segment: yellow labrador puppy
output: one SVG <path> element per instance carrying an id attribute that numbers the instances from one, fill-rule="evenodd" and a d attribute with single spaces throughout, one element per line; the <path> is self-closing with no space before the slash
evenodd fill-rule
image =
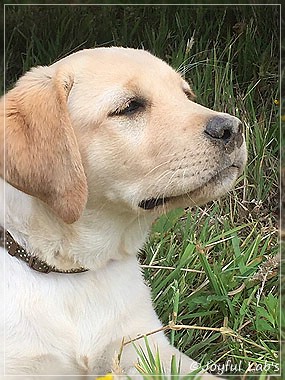
<path id="1" fill-rule="evenodd" d="M 145 51 L 115 47 L 83 50 L 69 56 L 48 67 L 37 67 L 25 74 L 1 101 L 1 157 L 2 195 L 5 199 L 5 208 L 1 212 L 2 224 L 1 272 L 6 284 L 1 286 L 1 343 L 1 355 L 6 357 L 0 363 L 2 375 L 23 375 L 26 379 L 41 375 L 56 375 L 59 380 L 65 374 L 79 378 L 84 375 L 96 376 L 111 371 L 123 338 L 128 340 L 162 327 L 152 305 L 150 291 L 144 282 L 136 255 L 146 240 L 152 223 L 161 213 L 177 207 L 199 205 L 223 195 L 232 188 L 246 162 L 246 150 L 240 121 L 236 117 L 213 111 L 193 102 L 193 94 L 188 84 L 164 62 Z M 176 355 L 181 362 L 181 372 L 185 374 L 196 368 L 196 363 L 170 345 L 161 331 L 148 337 L 153 349 L 158 349 L 166 372 L 170 372 L 171 356 Z M 136 375 L 137 352 L 131 343 L 122 350 L 119 366 L 123 374 Z M 204 373 L 203 378 L 212 377 Z"/>

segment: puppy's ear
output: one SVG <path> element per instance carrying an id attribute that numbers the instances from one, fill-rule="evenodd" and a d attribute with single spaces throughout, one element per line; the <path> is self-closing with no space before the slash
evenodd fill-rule
<path id="1" fill-rule="evenodd" d="M 0 125 L 1 149 L 5 158 L 5 166 L 2 161 L 0 165 L 1 174 L 11 185 L 28 194 L 37 197 L 47 204 L 55 213 L 67 223 L 72 223 L 79 218 L 86 204 L 87 196 L 87 183 L 76 139 L 67 110 L 67 99 L 73 84 L 73 75 L 63 67 L 51 75 L 47 67 L 39 67 L 30 71 L 17 82 L 16 87 L 8 92 L 1 100 L 1 116 Z"/>

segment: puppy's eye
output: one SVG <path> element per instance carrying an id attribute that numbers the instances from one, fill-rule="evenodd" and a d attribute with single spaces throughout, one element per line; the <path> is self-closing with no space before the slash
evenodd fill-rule
<path id="1" fill-rule="evenodd" d="M 184 91 L 184 92 L 188 99 L 192 101 L 195 101 L 196 97 L 196 96 L 192 90 L 187 90 L 189 89 L 185 90 Z"/>
<path id="2" fill-rule="evenodd" d="M 144 108 L 144 103 L 140 101 L 134 100 L 132 100 L 127 104 L 125 108 L 117 110 L 115 113 L 115 115 L 121 115 L 130 116 L 140 111 Z"/>

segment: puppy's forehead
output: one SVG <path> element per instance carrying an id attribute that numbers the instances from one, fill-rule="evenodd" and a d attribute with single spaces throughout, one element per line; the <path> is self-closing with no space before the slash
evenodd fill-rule
<path id="1" fill-rule="evenodd" d="M 55 63 L 54 66 L 64 64 L 70 65 L 78 78 L 82 77 L 97 78 L 124 84 L 131 81 L 138 83 L 143 78 L 144 82 L 148 79 L 150 82 L 154 80 L 177 81 L 182 82 L 180 75 L 171 68 L 168 64 L 144 50 L 125 48 L 114 47 L 110 48 L 100 48 L 83 50 L 73 54 Z"/>

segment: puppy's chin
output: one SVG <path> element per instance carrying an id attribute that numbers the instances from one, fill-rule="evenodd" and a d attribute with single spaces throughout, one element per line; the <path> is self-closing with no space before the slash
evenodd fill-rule
<path id="1" fill-rule="evenodd" d="M 175 208 L 182 207 L 197 206 L 202 205 L 210 201 L 220 198 L 232 189 L 241 171 L 240 167 L 230 166 L 219 173 L 208 181 L 208 182 L 194 190 L 185 193 L 180 195 L 160 197 L 156 197 L 145 199 L 139 202 L 138 207 L 147 211 L 157 212 L 159 214 L 163 213 Z"/>
<path id="2" fill-rule="evenodd" d="M 194 205 L 202 205 L 208 202 L 219 198 L 224 195 L 233 188 L 236 181 L 240 173 L 240 169 L 234 166 L 228 167 L 230 168 L 225 169 L 216 176 L 214 177 L 203 186 L 191 192 L 184 197 L 183 196 L 183 201 L 194 202 L 189 206 Z"/>

